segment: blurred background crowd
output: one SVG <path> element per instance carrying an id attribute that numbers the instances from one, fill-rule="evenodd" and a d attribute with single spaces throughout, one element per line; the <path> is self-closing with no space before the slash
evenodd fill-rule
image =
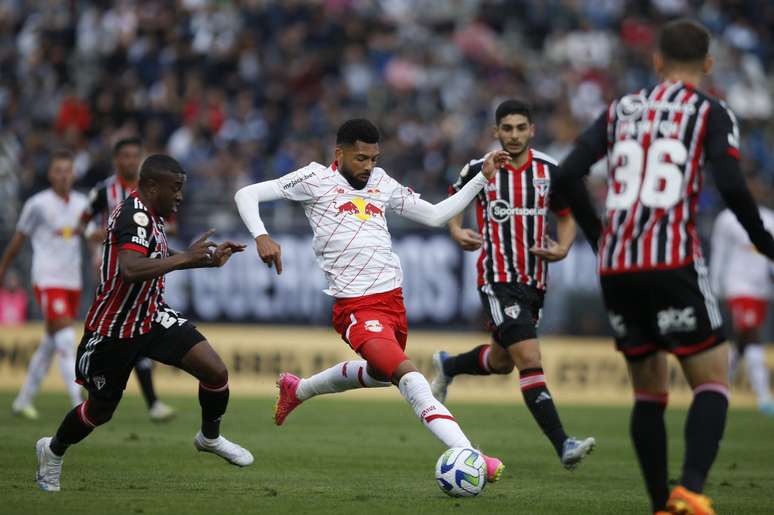
<path id="1" fill-rule="evenodd" d="M 492 145 L 493 107 L 507 96 L 525 99 L 535 105 L 537 132 L 535 147 L 561 159 L 576 136 L 614 97 L 655 82 L 649 61 L 660 22 L 681 15 L 696 17 L 712 31 L 716 69 L 704 88 L 727 100 L 741 122 L 743 169 L 760 173 L 767 183 L 774 179 L 774 126 L 771 122 L 774 67 L 774 3 L 763 0 L 240 0 L 158 0 L 101 2 L 81 0 L 3 0 L 0 7 L 0 244 L 4 245 L 13 230 L 22 201 L 46 186 L 45 173 L 50 152 L 61 145 L 75 150 L 78 187 L 85 190 L 112 172 L 110 150 L 118 136 L 140 135 L 148 152 L 167 152 L 182 161 L 190 176 L 180 221 L 184 238 L 210 226 L 226 232 L 242 230 L 231 199 L 235 190 L 247 184 L 279 176 L 311 161 L 331 162 L 335 129 L 345 118 L 372 118 L 383 132 L 382 165 L 395 177 L 433 201 L 445 197 L 447 186 L 467 161 L 481 155 Z M 307 226 L 301 211 L 279 202 L 268 216 L 274 230 L 297 231 Z M 722 207 L 716 193 L 707 187 L 701 206 L 707 218 Z"/>

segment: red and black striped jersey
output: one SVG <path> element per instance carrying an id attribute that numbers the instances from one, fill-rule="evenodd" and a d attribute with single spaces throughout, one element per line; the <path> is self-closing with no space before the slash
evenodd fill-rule
<path id="1" fill-rule="evenodd" d="M 530 148 L 528 161 L 518 169 L 509 164 L 499 170 L 477 196 L 476 205 L 476 215 L 483 243 L 477 264 L 479 286 L 495 283 L 517 282 L 545 290 L 547 283 L 547 262 L 529 252 L 530 247 L 542 244 L 547 233 L 547 214 L 549 209 L 562 216 L 569 213 L 569 207 L 551 191 L 551 175 L 558 163 L 546 154 Z M 484 158 L 472 161 L 463 168 L 458 179 L 449 189 L 452 194 L 459 190 L 482 169 Z"/>
<path id="2" fill-rule="evenodd" d="M 115 208 L 129 196 L 133 192 L 135 188 L 126 183 L 117 175 L 113 175 L 96 184 L 89 193 L 88 198 L 89 204 L 81 216 L 85 223 L 97 218 L 100 227 L 104 227 L 107 223 L 108 218 Z"/>
<path id="3" fill-rule="evenodd" d="M 113 211 L 108 220 L 107 233 L 104 245 L 100 273 L 100 283 L 97 289 L 95 299 L 86 317 L 86 329 L 108 337 L 123 339 L 145 334 L 151 329 L 151 323 L 159 308 L 163 303 L 164 275 L 142 282 L 128 283 L 124 281 L 119 270 L 118 255 L 121 250 L 136 251 L 147 257 L 159 259 L 167 257 L 169 252 L 163 219 L 146 207 L 134 192 Z"/>
<path id="4" fill-rule="evenodd" d="M 697 205 L 703 182 L 703 170 L 706 159 L 715 160 L 724 155 L 739 159 L 739 136 L 735 117 L 725 104 L 682 82 L 665 81 L 648 90 L 625 96 L 615 101 L 580 138 L 579 142 L 601 155 L 606 152 L 608 164 L 608 189 L 606 201 L 606 217 L 598 248 L 600 274 L 676 268 L 687 265 L 702 257 L 701 248 L 695 225 Z"/>

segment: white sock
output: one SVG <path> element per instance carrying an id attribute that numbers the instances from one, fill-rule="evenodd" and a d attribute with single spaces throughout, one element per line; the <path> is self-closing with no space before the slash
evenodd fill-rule
<path id="1" fill-rule="evenodd" d="M 75 382 L 75 343 L 76 333 L 72 327 L 67 327 L 59 331 L 53 335 L 57 354 L 59 359 L 59 366 L 61 375 L 70 396 L 72 407 L 76 406 L 83 402 L 81 386 Z"/>
<path id="2" fill-rule="evenodd" d="M 378 380 L 369 375 L 367 369 L 367 362 L 363 360 L 355 360 L 341 363 L 307 378 L 301 379 L 296 394 L 299 400 L 303 401 L 317 395 L 340 392 L 358 388 L 385 387 L 393 385 L 391 383 Z"/>
<path id="3" fill-rule="evenodd" d="M 729 347 L 728 366 L 729 385 L 733 384 L 740 357 L 740 355 L 736 346 L 737 345 L 732 345 Z"/>
<path id="4" fill-rule="evenodd" d="M 748 344 L 745 348 L 744 357 L 748 379 L 751 386 L 756 395 L 757 399 L 759 405 L 771 401 L 770 385 L 769 378 L 769 371 L 767 367 L 764 349 L 762 344 Z"/>
<path id="5" fill-rule="evenodd" d="M 433 397 L 429 384 L 425 377 L 419 372 L 409 372 L 402 377 L 399 382 L 399 390 L 431 432 L 448 447 L 471 447 L 471 444 L 451 414 L 443 404 Z"/>
<path id="6" fill-rule="evenodd" d="M 41 383 L 47 374 L 52 362 L 55 349 L 55 343 L 52 337 L 44 333 L 41 342 L 32 357 L 29 364 L 26 380 L 13 403 L 14 409 L 21 409 L 30 404 L 31 404 L 39 389 Z"/>

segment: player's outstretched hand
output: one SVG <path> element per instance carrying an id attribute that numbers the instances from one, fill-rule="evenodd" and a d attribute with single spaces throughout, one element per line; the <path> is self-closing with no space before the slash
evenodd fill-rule
<path id="1" fill-rule="evenodd" d="M 244 251 L 246 246 L 229 241 L 225 241 L 215 247 L 215 250 L 212 254 L 212 264 L 217 267 L 223 266 L 233 254 Z"/>
<path id="2" fill-rule="evenodd" d="M 282 273 L 281 251 L 281 247 L 268 236 L 268 233 L 255 238 L 256 244 L 257 252 L 262 261 L 270 268 L 274 265 L 278 275 Z"/>
<path id="3" fill-rule="evenodd" d="M 565 258 L 569 251 L 569 248 L 566 248 L 560 245 L 549 237 L 545 236 L 544 246 L 540 247 L 538 246 L 534 246 L 529 249 L 531 253 L 544 259 L 549 262 L 559 261 Z"/>
<path id="4" fill-rule="evenodd" d="M 487 179 L 491 179 L 495 176 L 496 172 L 507 164 L 510 158 L 510 154 L 503 150 L 487 153 L 482 169 L 482 173 Z"/>
<path id="5" fill-rule="evenodd" d="M 211 266 L 213 262 L 213 253 L 211 249 L 218 246 L 208 238 L 215 233 L 215 229 L 210 229 L 196 240 L 185 252 L 187 259 L 187 264 L 191 267 L 198 267 Z"/>
<path id="6" fill-rule="evenodd" d="M 460 245 L 463 250 L 470 251 L 478 250 L 482 246 L 483 241 L 479 233 L 471 229 L 465 228 L 455 231 L 451 234 L 453 239 Z"/>

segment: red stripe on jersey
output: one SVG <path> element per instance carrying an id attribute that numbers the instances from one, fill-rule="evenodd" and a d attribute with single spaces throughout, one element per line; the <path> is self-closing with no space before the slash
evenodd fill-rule
<path id="1" fill-rule="evenodd" d="M 666 210 L 662 208 L 651 208 L 650 219 L 645 226 L 644 235 L 641 239 L 643 248 L 640 254 L 640 262 L 637 264 L 647 268 L 657 261 L 658 257 L 653 255 L 653 239 L 662 219 L 666 215 Z M 674 127 L 674 132 L 670 137 L 679 139 L 679 135 L 684 116 L 684 110 L 674 111 L 674 115 L 670 117 Z M 694 98 L 692 90 L 684 89 L 679 95 L 677 99 L 677 103 L 683 105 Z M 655 249 L 656 253 L 659 249 Z"/>
<path id="2" fill-rule="evenodd" d="M 536 247 L 542 247 L 545 240 L 545 217 L 538 215 L 535 221 L 535 235 L 534 239 Z M 535 279 L 537 283 L 536 287 L 541 288 L 545 288 L 545 278 L 547 270 L 547 266 L 544 259 L 536 256 L 536 264 Z M 535 198 L 536 200 L 536 208 L 539 210 L 546 207 L 546 200 L 548 197 L 548 190 L 542 195 L 536 190 Z M 536 172 L 538 179 L 546 179 L 548 176 L 548 171 L 544 163 L 537 163 Z"/>
<path id="3" fill-rule="evenodd" d="M 515 257 L 516 272 L 518 276 L 518 281 L 525 284 L 529 279 L 526 273 L 527 263 L 527 256 L 524 247 L 524 237 L 526 225 L 522 216 L 512 216 L 511 221 L 512 226 L 511 230 L 513 238 L 513 250 Z M 512 184 L 513 194 L 511 201 L 511 206 L 522 206 L 526 207 L 523 202 L 525 190 L 524 180 L 526 176 L 526 168 L 522 167 L 518 171 L 509 167 L 508 176 Z"/>
<path id="4" fill-rule="evenodd" d="M 143 303 L 141 302 L 135 302 L 119 329 L 119 338 L 127 338 L 131 337 L 134 331 L 136 323 L 136 317 Z M 136 298 L 136 300 L 142 300 L 148 293 L 150 287 L 156 283 L 156 280 L 152 280 L 144 283 L 142 288 Z"/>
<path id="5" fill-rule="evenodd" d="M 697 125 L 694 129 L 696 139 L 692 144 L 693 156 L 688 156 L 690 160 L 690 167 L 687 174 L 687 195 L 689 199 L 689 210 L 686 221 L 683 220 L 683 202 L 679 203 L 677 207 L 674 224 L 672 228 L 673 234 L 672 258 L 673 262 L 682 261 L 686 263 L 690 262 L 696 254 L 698 247 L 698 236 L 695 229 L 695 220 L 699 191 L 701 187 L 701 179 L 699 165 L 703 152 L 703 145 L 709 113 L 709 103 L 705 102 L 702 107 L 705 111 L 697 120 Z M 681 239 L 680 234 L 683 225 L 693 241 L 693 248 L 685 252 L 684 258 L 680 260 Z M 698 183 L 694 189 L 695 182 Z"/>
<path id="6" fill-rule="evenodd" d="M 486 247 L 487 249 L 486 243 L 481 245 L 481 250 L 477 262 L 477 282 L 479 287 L 485 283 L 485 262 L 488 258 Z M 482 239 L 485 239 L 484 208 L 479 196 L 476 202 L 476 218 Z"/>
<path id="7" fill-rule="evenodd" d="M 627 260 L 631 265 L 631 253 L 630 246 L 635 226 L 635 222 L 641 213 L 643 207 L 638 193 L 637 198 L 629 210 L 628 216 L 624 223 L 624 229 L 618 257 L 618 266 L 622 268 L 627 266 Z M 652 129 L 643 132 L 641 144 L 644 157 L 640 173 L 643 178 L 648 164 L 647 160 L 648 152 L 652 137 Z M 667 83 L 661 83 L 655 97 L 656 102 L 662 100 L 668 89 Z M 651 125 L 657 114 L 657 109 L 648 109 L 647 120 Z"/>
<path id="8" fill-rule="evenodd" d="M 492 241 L 493 255 L 492 257 L 494 270 L 494 282 L 502 282 L 506 281 L 506 274 L 504 273 L 505 261 L 502 246 L 502 242 L 499 233 L 500 225 L 492 218 L 489 222 L 490 237 Z M 494 182 L 496 186 L 495 191 L 489 192 L 490 202 L 496 201 L 498 197 L 498 191 L 500 187 L 500 172 L 498 172 L 494 178 L 490 180 L 490 183 Z"/>

